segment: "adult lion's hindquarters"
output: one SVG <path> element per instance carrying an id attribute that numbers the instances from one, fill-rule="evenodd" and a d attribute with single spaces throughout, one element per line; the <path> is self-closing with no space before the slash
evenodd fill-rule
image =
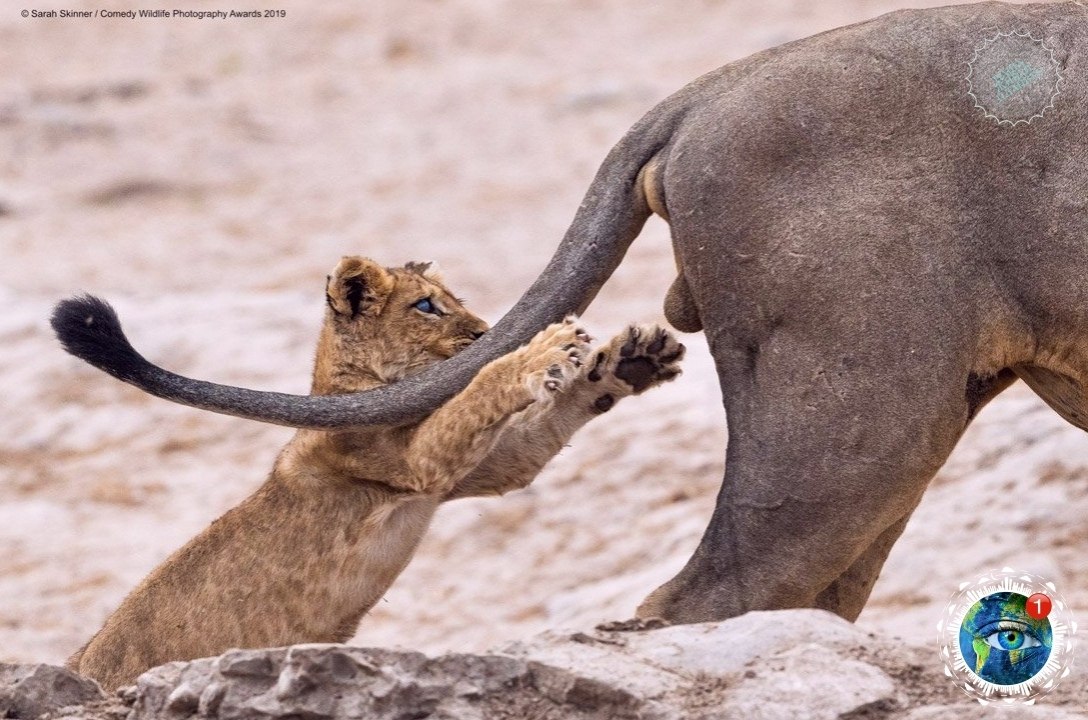
<path id="1" fill-rule="evenodd" d="M 1088 312 L 1086 222 L 1083 186 L 1088 155 L 1085 104 L 1088 39 L 1084 8 L 1068 3 L 1025 5 L 979 3 L 928 10 L 904 11 L 771 50 L 733 65 L 733 88 L 705 84 L 707 101 L 690 111 L 667 156 L 666 191 L 675 250 L 715 358 L 729 425 L 726 473 L 713 518 L 687 566 L 642 605 L 639 614 L 689 623 L 724 618 L 751 610 L 821 606 L 852 620 L 861 612 L 888 553 L 930 482 L 981 405 L 1008 385 L 1015 370 L 1068 418 L 1087 404 L 1088 362 L 1080 339 Z M 1028 125 L 1001 127 L 974 107 L 963 76 L 976 46 L 997 32 L 1022 28 L 1046 40 L 1067 77 L 1054 107 Z M 1055 375 L 1024 370 L 1044 364 Z"/>

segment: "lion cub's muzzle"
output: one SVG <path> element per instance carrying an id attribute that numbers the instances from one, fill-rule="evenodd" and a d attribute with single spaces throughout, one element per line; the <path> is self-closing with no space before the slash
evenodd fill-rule
<path id="1" fill-rule="evenodd" d="M 461 339 L 455 344 L 455 351 L 459 352 L 471 346 L 474 342 L 485 334 L 486 330 L 471 331 L 468 336 Z"/>
<path id="2" fill-rule="evenodd" d="M 459 353 L 473 344 L 478 339 L 484 335 L 489 328 L 485 325 L 479 326 L 472 326 L 461 331 L 461 337 L 451 342 L 453 354 Z"/>

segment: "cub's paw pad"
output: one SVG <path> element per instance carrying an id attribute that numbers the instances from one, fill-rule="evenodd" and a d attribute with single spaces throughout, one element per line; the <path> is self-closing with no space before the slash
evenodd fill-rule
<path id="1" fill-rule="evenodd" d="M 604 413 L 611 409 L 615 403 L 615 397 L 612 395 L 607 393 L 598 397 L 594 402 L 594 410 L 599 413 Z"/>
<path id="2" fill-rule="evenodd" d="M 590 381 L 598 381 L 606 374 L 611 374 L 631 387 L 634 394 L 638 394 L 651 387 L 673 379 L 681 373 L 680 364 L 686 349 L 668 330 L 655 326 L 632 326 L 615 338 L 595 356 L 593 366 L 587 376 Z"/>

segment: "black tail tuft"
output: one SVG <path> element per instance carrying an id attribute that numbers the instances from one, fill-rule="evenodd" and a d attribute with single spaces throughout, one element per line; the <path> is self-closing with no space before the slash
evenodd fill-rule
<path id="1" fill-rule="evenodd" d="M 109 303 L 91 295 L 82 295 L 64 300 L 57 304 L 51 318 L 51 325 L 60 342 L 67 352 L 124 381 L 134 378 L 148 363 L 130 344 L 123 331 L 117 314 Z"/>

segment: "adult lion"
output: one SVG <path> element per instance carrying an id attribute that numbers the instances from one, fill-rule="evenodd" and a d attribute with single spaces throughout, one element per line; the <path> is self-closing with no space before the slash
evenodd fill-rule
<path id="1" fill-rule="evenodd" d="M 588 306 L 652 211 L 671 226 L 679 274 L 666 301 L 666 315 L 681 330 L 704 329 L 715 358 L 728 419 L 727 471 L 709 527 L 685 569 L 645 600 L 638 613 L 682 623 L 727 618 L 747 610 L 815 606 L 856 618 L 888 553 L 928 484 L 978 409 L 1020 376 L 1071 423 L 1085 427 L 1088 354 L 1083 329 L 1088 326 L 1088 212 L 1088 9 L 1073 3 L 1017 6 L 989 3 L 891 14 L 762 52 L 707 74 L 652 109 L 608 154 L 551 263 L 505 318 L 471 349 L 418 377 L 353 396 L 315 398 L 256 392 L 181 378 L 146 362 L 119 334 L 97 335 L 95 322 L 56 328 L 71 352 L 149 393 L 197 407 L 297 427 L 321 428 L 413 421 L 464 387 L 486 362 L 523 344 L 544 326 Z"/>

